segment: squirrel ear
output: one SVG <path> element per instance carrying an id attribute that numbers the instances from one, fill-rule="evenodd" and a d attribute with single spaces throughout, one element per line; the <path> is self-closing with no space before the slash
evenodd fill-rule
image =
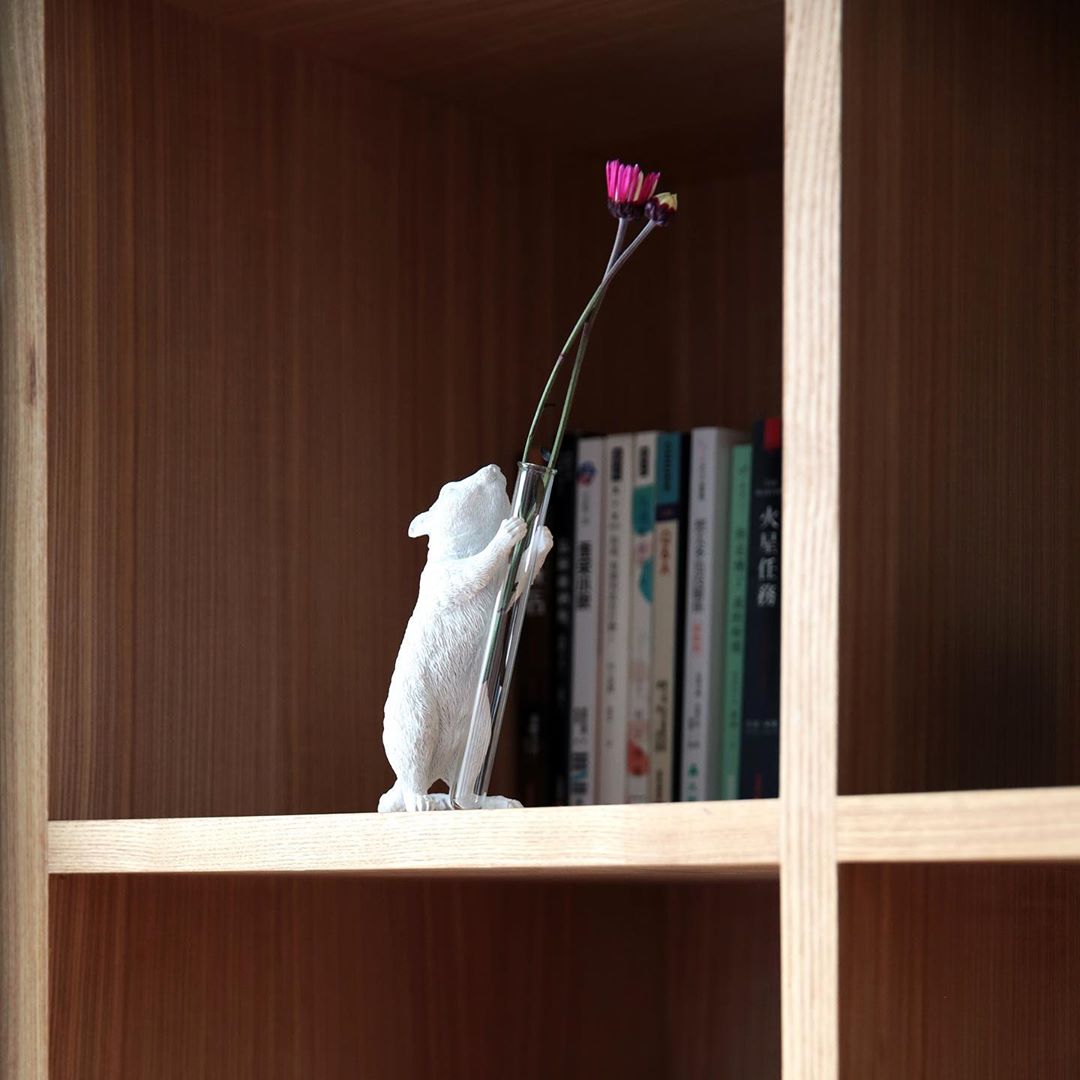
<path id="1" fill-rule="evenodd" d="M 427 518 L 428 512 L 426 511 L 417 515 L 411 522 L 408 528 L 408 536 L 411 538 L 416 538 L 427 534 L 428 530 Z"/>

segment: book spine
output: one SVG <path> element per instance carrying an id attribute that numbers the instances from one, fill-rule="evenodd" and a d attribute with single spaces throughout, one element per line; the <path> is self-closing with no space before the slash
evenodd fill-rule
<path id="1" fill-rule="evenodd" d="M 565 440 L 557 462 L 548 520 L 553 537 L 553 548 L 548 557 L 551 566 L 552 586 L 551 644 L 552 712 L 549 781 L 549 800 L 552 805 L 567 805 L 569 796 L 570 711 L 572 667 L 574 523 L 576 447 L 576 437 L 569 435 Z"/>
<path id="2" fill-rule="evenodd" d="M 683 724 L 683 706 L 685 682 L 686 635 L 686 616 L 688 604 L 688 574 L 690 465 L 691 461 L 691 437 L 689 432 L 682 432 L 680 436 L 680 480 L 678 578 L 676 589 L 677 600 L 676 621 L 676 663 L 674 685 L 671 782 L 673 799 L 679 799 L 681 795 Z"/>
<path id="3" fill-rule="evenodd" d="M 689 525 L 682 747 L 681 797 L 683 801 L 698 801 L 705 798 L 708 760 L 709 656 L 711 652 L 711 601 L 714 572 L 714 547 L 717 450 L 720 431 L 714 428 L 698 428 L 691 433 L 690 456 Z"/>
<path id="4" fill-rule="evenodd" d="M 597 801 L 597 775 L 599 667 L 603 569 L 604 473 L 604 440 L 598 436 L 578 440 L 575 474 L 575 491 L 573 567 L 573 612 L 571 680 L 570 783 L 569 800 L 572 805 L 590 805 Z"/>
<path id="5" fill-rule="evenodd" d="M 629 577 L 631 549 L 632 472 L 631 467 L 632 435 L 617 435 L 606 437 L 604 461 L 605 495 L 604 573 L 602 611 L 601 715 L 599 765 L 599 802 L 609 804 L 626 802 L 626 763 L 630 600 Z"/>
<path id="6" fill-rule="evenodd" d="M 724 659 L 726 646 L 725 635 L 725 611 L 729 532 L 731 457 L 734 447 L 747 438 L 744 433 L 721 428 L 718 448 L 716 508 L 713 595 L 712 677 L 710 681 L 710 695 L 708 721 L 709 727 L 710 760 L 707 781 L 707 799 L 720 799 L 722 772 Z"/>
<path id="7" fill-rule="evenodd" d="M 676 690 L 680 566 L 681 562 L 681 518 L 684 505 L 682 483 L 682 436 L 677 433 L 661 433 L 657 439 L 656 468 L 656 496 L 653 591 L 652 718 L 649 791 L 651 801 L 666 802 L 674 799 L 673 768 L 673 742 L 678 694 Z"/>
<path id="8" fill-rule="evenodd" d="M 743 690 L 749 536 L 752 446 L 740 445 L 732 448 L 731 459 L 728 564 L 726 587 L 724 687 L 723 692 L 723 730 L 721 752 L 721 799 L 735 799 L 739 797 L 740 777 L 739 767 L 743 705 Z"/>
<path id="9" fill-rule="evenodd" d="M 627 719 L 626 796 L 628 803 L 648 802 L 651 746 L 652 639 L 655 511 L 655 463 L 657 432 L 644 432 L 634 436 L 632 461 L 633 479 L 631 524 L 632 536 L 630 575 L 630 645 Z"/>
<path id="10" fill-rule="evenodd" d="M 518 701 L 518 732 L 517 795 L 525 806 L 548 805 L 550 800 L 550 754 L 552 707 L 551 676 L 551 635 L 553 592 L 553 572 L 546 562 L 536 574 L 527 594 L 523 627 L 517 667 L 519 692 Z"/>
<path id="11" fill-rule="evenodd" d="M 701 428 L 691 434 L 691 457 L 689 567 L 685 654 L 683 718 L 682 799 L 689 801 L 719 798 L 724 642 L 723 600 L 726 559 L 731 449 L 741 439 L 738 432 L 715 428 Z"/>
<path id="12" fill-rule="evenodd" d="M 750 521 L 742 735 L 740 754 L 740 796 L 744 798 L 777 797 L 779 789 L 779 714 L 781 562 L 781 420 L 771 419 L 756 423 L 754 433 L 750 505 Z"/>

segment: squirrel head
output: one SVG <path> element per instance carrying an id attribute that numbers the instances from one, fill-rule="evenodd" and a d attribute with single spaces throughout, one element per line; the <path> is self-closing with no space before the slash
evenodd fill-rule
<path id="1" fill-rule="evenodd" d="M 498 466 L 492 464 L 484 467 L 464 479 L 447 483 L 442 488 L 437 499 L 429 509 L 417 515 L 409 525 L 408 535 L 413 538 L 425 535 L 429 536 L 429 553 L 438 557 L 461 558 L 477 554 L 491 541 L 503 520 L 509 516 L 510 507 L 505 478 Z"/>

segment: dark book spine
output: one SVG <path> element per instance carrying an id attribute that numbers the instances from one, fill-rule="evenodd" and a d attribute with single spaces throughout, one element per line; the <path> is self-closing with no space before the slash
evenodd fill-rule
<path id="1" fill-rule="evenodd" d="M 777 417 L 758 422 L 754 427 L 750 506 L 750 533 L 745 640 L 742 733 L 740 756 L 740 798 L 776 798 L 779 787 L 780 602 L 781 484 L 781 422 Z"/>
<path id="2" fill-rule="evenodd" d="M 683 726 L 682 722 L 685 666 L 685 637 L 689 552 L 689 531 L 690 435 L 684 431 L 680 436 L 679 460 L 680 466 L 679 488 L 682 496 L 678 506 L 679 536 L 679 552 L 676 596 L 677 594 L 675 672 L 672 709 L 672 758 L 673 796 L 676 801 L 681 800 Z"/>
<path id="3" fill-rule="evenodd" d="M 549 750 L 550 759 L 548 801 L 553 805 L 567 805 L 568 788 L 573 642 L 573 563 L 575 538 L 574 527 L 576 495 L 576 437 L 568 434 L 560 451 L 548 515 L 548 523 L 553 536 L 553 548 L 548 557 L 552 579 L 551 654 L 551 682 L 552 704 Z"/>
<path id="4" fill-rule="evenodd" d="M 553 574 L 551 566 L 545 565 L 535 576 L 527 596 L 525 616 L 516 667 L 516 682 L 518 690 L 518 748 L 516 796 L 527 806 L 547 805 L 549 788 L 549 735 L 552 704 L 551 681 L 551 638 Z"/>
<path id="5" fill-rule="evenodd" d="M 552 763 L 550 759 L 551 717 L 553 706 L 552 681 L 552 633 L 554 594 L 554 568 L 550 556 L 535 575 L 526 598 L 525 613 L 515 670 L 514 684 L 518 697 L 517 787 L 515 795 L 526 806 L 548 806 L 552 786 L 550 774 Z"/>

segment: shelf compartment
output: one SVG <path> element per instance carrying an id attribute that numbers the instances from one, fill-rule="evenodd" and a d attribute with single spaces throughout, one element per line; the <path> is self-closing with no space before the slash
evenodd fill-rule
<path id="1" fill-rule="evenodd" d="M 1080 787 L 841 797 L 838 801 L 837 826 L 838 859 L 842 862 L 940 862 L 1080 860 Z"/>
<path id="2" fill-rule="evenodd" d="M 49 865 L 51 874 L 228 873 L 441 873 L 524 876 L 606 875 L 625 876 L 774 876 L 778 865 L 778 803 L 774 800 L 739 802 L 531 809 L 520 811 L 386 815 L 364 814 L 76 821 L 52 821 L 49 827 Z"/>
<path id="3" fill-rule="evenodd" d="M 906 1080 L 911 1077 L 1004 1080 L 1017 1077 L 1075 1078 L 1080 1060 L 1080 1029 L 1075 1022 L 1080 1008 L 1080 866 L 969 865 L 859 865 L 840 868 L 840 1077 L 844 1080 Z"/>
<path id="4" fill-rule="evenodd" d="M 509 476 L 555 349 L 594 287 L 614 230 L 603 204 L 603 157 L 617 151 L 659 164 L 683 198 L 686 222 L 659 235 L 606 302 L 574 405 L 574 426 L 601 432 L 748 423 L 781 407 L 782 181 L 773 152 L 733 168 L 726 115 L 747 93 L 677 93 L 687 75 L 736 77 L 722 54 L 667 55 L 655 18 L 681 25 L 677 40 L 711 48 L 694 27 L 715 22 L 711 4 L 634 6 L 585 38 L 608 55 L 606 80 L 592 100 L 572 93 L 555 56 L 550 72 L 578 118 L 590 118 L 604 152 L 543 135 L 524 117 L 511 126 L 328 60 L 291 35 L 270 34 L 276 44 L 161 3 L 55 0 L 46 34 L 48 215 L 50 817 L 89 819 L 336 813 L 372 808 L 393 779 L 381 745 L 381 712 L 402 633 L 414 604 L 425 551 L 405 530 L 446 481 L 495 460 Z M 756 3 L 725 6 L 707 40 L 761 40 L 750 127 L 779 151 L 783 7 Z M 640 112 L 609 107 L 619 56 L 671 126 L 628 147 L 607 129 L 613 119 L 636 127 Z M 516 726 L 509 716 L 491 790 L 512 796 Z M 473 52 L 488 54 L 490 36 L 443 5 Z M 397 13 L 404 48 L 418 48 L 432 24 Z M 375 13 L 355 3 L 340 8 L 367 43 Z M 493 9 L 477 16 L 509 30 L 534 16 Z M 578 19 L 542 13 L 564 41 L 582 32 Z M 682 169 L 664 148 L 674 139 L 694 168 Z M 722 150 L 720 164 L 701 153 L 703 132 Z M 532 33 L 512 53 L 537 58 Z M 552 95 L 525 93 L 549 114 Z"/>
<path id="5" fill-rule="evenodd" d="M 537 881 L 234 875 L 168 877 L 107 875 L 51 879 L 53 1066 L 55 1076 L 289 1080 L 441 1075 L 545 1080 L 549 1077 L 779 1077 L 780 979 L 778 889 L 775 882 Z"/>
<path id="6" fill-rule="evenodd" d="M 1080 577 L 1073 566 L 1073 538 L 1080 534 L 1080 441 L 1076 434 L 1080 264 L 1073 239 L 1080 233 L 1080 159 L 1075 138 L 1080 90 L 1080 7 L 1062 2 L 993 4 L 964 0 L 945 3 L 903 2 L 845 5 L 844 26 L 840 584 L 839 791 L 846 794 L 1029 788 L 1080 783 L 1080 675 L 1075 644 L 1080 636 Z"/>

